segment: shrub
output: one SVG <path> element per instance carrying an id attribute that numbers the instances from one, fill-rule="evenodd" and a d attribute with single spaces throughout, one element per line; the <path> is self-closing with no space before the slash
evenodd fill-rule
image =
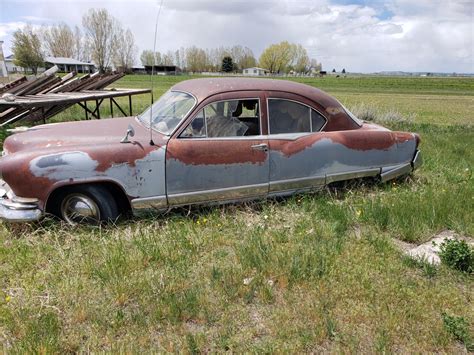
<path id="1" fill-rule="evenodd" d="M 474 248 L 468 245 L 465 240 L 450 239 L 446 239 L 440 246 L 441 249 L 439 254 L 442 262 L 451 268 L 464 272 L 469 273 L 474 273 Z"/>

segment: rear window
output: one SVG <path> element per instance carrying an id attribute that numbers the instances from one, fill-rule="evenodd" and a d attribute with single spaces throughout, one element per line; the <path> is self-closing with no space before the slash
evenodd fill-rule
<path id="1" fill-rule="evenodd" d="M 357 117 L 349 110 L 343 105 L 341 103 L 341 105 L 346 112 L 353 121 L 360 126 L 364 125 L 363 124 L 363 121 Z"/>

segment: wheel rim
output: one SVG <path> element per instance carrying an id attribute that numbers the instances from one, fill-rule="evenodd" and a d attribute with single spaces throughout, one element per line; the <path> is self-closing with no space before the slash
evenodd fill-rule
<path id="1" fill-rule="evenodd" d="M 80 194 L 71 194 L 64 199 L 61 205 L 61 214 L 65 221 L 71 225 L 75 225 L 79 223 L 93 224 L 97 224 L 100 220 L 100 211 L 96 203 L 90 197 Z"/>

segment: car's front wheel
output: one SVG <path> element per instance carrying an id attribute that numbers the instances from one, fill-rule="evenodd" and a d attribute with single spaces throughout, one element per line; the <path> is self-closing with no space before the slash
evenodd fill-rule
<path id="1" fill-rule="evenodd" d="M 91 185 L 85 185 L 81 186 L 73 186 L 66 189 L 56 196 L 52 213 L 59 217 L 71 225 L 84 224 L 91 224 L 96 225 L 105 222 L 115 221 L 119 216 L 119 209 L 116 201 L 112 194 L 104 187 Z"/>

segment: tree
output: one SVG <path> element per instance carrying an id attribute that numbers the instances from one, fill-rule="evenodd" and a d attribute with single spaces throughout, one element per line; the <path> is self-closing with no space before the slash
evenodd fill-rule
<path id="1" fill-rule="evenodd" d="M 42 28 L 42 37 L 44 44 L 46 52 L 50 55 L 56 57 L 64 57 L 69 58 L 74 57 L 76 44 L 76 40 L 75 35 L 69 26 L 65 24 L 60 24 L 52 26 Z"/>
<path id="2" fill-rule="evenodd" d="M 234 67 L 233 61 L 232 58 L 233 57 L 227 56 L 222 59 L 222 71 L 228 73 L 233 71 Z"/>
<path id="3" fill-rule="evenodd" d="M 125 72 L 128 72 L 132 67 L 135 61 L 136 48 L 132 32 L 128 29 L 125 31 L 119 28 L 117 35 L 117 41 L 116 48 L 114 54 L 114 63 L 116 67 Z"/>
<path id="4" fill-rule="evenodd" d="M 246 68 L 255 67 L 257 63 L 257 62 L 253 53 L 251 49 L 245 47 L 242 56 L 237 64 L 239 69 L 241 70 Z"/>
<path id="5" fill-rule="evenodd" d="M 115 18 L 110 15 L 106 9 L 89 9 L 89 11 L 83 16 L 82 21 L 85 32 L 90 44 L 91 56 L 95 63 L 98 67 L 100 72 L 105 72 L 109 67 L 116 50 L 118 36 L 119 34 L 120 25 Z"/>
<path id="6" fill-rule="evenodd" d="M 154 55 L 152 50 L 143 50 L 140 56 L 140 60 L 143 66 L 150 66 L 154 64 Z"/>
<path id="7" fill-rule="evenodd" d="M 314 72 L 315 71 L 318 72 L 322 70 L 322 64 L 317 61 L 316 59 L 312 58 L 310 61 L 310 66 Z"/>
<path id="8" fill-rule="evenodd" d="M 336 71 L 334 67 L 332 71 L 334 74 Z"/>
<path id="9" fill-rule="evenodd" d="M 296 45 L 295 44 L 294 51 L 295 51 L 294 58 L 294 62 L 293 66 L 295 71 L 301 73 L 307 73 L 310 68 L 310 59 L 305 48 L 300 44 Z"/>
<path id="10" fill-rule="evenodd" d="M 345 74 L 346 72 L 345 68 L 342 69 L 342 74 Z"/>
<path id="11" fill-rule="evenodd" d="M 169 51 L 165 54 L 163 54 L 162 59 L 162 65 L 167 66 L 172 66 L 174 63 L 174 56 L 172 52 L 170 51 Z"/>
<path id="12" fill-rule="evenodd" d="M 91 60 L 91 59 L 89 51 L 89 47 L 87 39 L 83 36 L 81 31 L 79 27 L 75 25 L 74 32 L 74 51 L 73 58 L 83 61 L 88 62 L 92 61 Z"/>
<path id="13" fill-rule="evenodd" d="M 43 63 L 43 55 L 41 49 L 41 42 L 38 35 L 33 30 L 32 25 L 27 25 L 23 30 L 19 29 L 13 35 L 12 51 L 15 57 L 14 64 L 27 69 L 29 67 L 36 76 L 37 70 Z"/>
<path id="14" fill-rule="evenodd" d="M 193 46 L 186 49 L 186 61 L 188 70 L 194 72 L 201 72 L 207 70 L 211 65 L 207 53 L 203 49 Z"/>
<path id="15" fill-rule="evenodd" d="M 293 62 L 295 57 L 296 45 L 290 43 L 286 41 L 277 44 L 273 44 L 266 48 L 260 57 L 259 62 L 259 66 L 268 70 L 272 73 L 277 73 L 284 72 L 288 71 L 290 66 Z"/>

